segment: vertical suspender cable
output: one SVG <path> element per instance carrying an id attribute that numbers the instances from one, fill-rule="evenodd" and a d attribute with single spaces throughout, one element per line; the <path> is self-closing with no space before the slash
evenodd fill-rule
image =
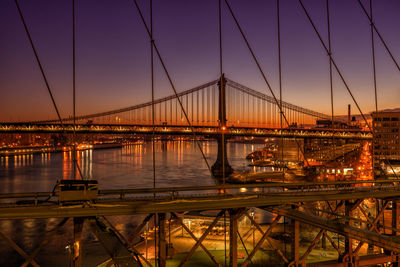
<path id="1" fill-rule="evenodd" d="M 327 23 L 328 41 L 328 54 L 330 55 L 329 60 L 329 69 L 330 87 L 331 107 L 331 118 L 332 126 L 331 124 L 332 130 L 332 138 L 333 154 L 335 155 L 334 131 L 335 130 L 334 119 L 334 108 L 333 89 L 332 69 L 332 61 L 331 57 L 332 53 L 331 48 L 331 41 L 330 22 L 330 17 L 329 0 L 326 0 Z M 335 172 L 335 182 L 336 180 L 336 170 Z"/>
<path id="2" fill-rule="evenodd" d="M 223 121 L 225 118 L 225 113 L 224 115 L 225 110 L 223 104 L 224 106 L 223 100 L 224 102 L 225 95 L 221 95 L 226 93 L 223 91 L 224 86 L 223 71 L 223 66 L 222 45 L 222 31 L 221 4 L 221 0 L 219 0 L 219 52 L 220 73 L 220 92 L 221 96 L 220 111 L 222 113 L 222 117 Z M 224 136 L 224 131 L 222 131 L 222 149 L 223 155 L 222 153 L 222 158 L 223 168 L 222 166 L 223 172 L 223 186 L 225 186 L 225 152 L 224 145 L 225 147 Z M 221 126 L 225 126 L 225 121 L 220 122 Z M 225 194 L 225 190 L 224 188 L 224 192 Z"/>
<path id="3" fill-rule="evenodd" d="M 375 100 L 375 111 L 377 114 L 378 110 L 378 106 L 377 89 L 376 70 L 375 52 L 374 35 L 373 21 L 373 17 L 372 0 L 370 0 L 370 18 L 371 38 L 372 57 L 373 73 L 374 90 Z M 375 179 L 375 171 L 374 166 L 375 162 L 373 162 L 373 173 Z M 380 160 L 380 155 L 378 155 L 378 163 Z M 373 135 L 374 137 L 374 132 Z"/>
<path id="4" fill-rule="evenodd" d="M 331 57 L 332 53 L 331 46 L 331 41 L 330 20 L 330 15 L 329 0 L 326 0 L 327 25 L 328 39 L 328 52 L 330 56 L 329 59 L 329 68 L 330 88 L 331 108 L 332 138 L 332 146 L 333 154 L 336 158 L 335 134 L 334 112 L 334 103 L 333 88 L 332 67 L 332 61 Z M 334 176 L 335 182 L 337 178 L 337 165 L 335 161 L 334 165 L 335 163 L 334 170 L 335 168 Z M 340 235 L 338 234 L 337 246 L 340 248 L 340 238 L 339 240 Z M 337 199 L 336 202 L 336 208 L 338 204 L 338 203 Z"/>
<path id="5" fill-rule="evenodd" d="M 277 0 L 276 4 L 277 6 L 277 31 L 278 51 L 278 60 L 279 80 L 280 104 L 281 108 L 282 106 L 282 82 L 281 61 L 281 49 L 280 28 L 280 2 L 281 1 Z M 285 174 L 283 166 L 284 158 L 284 146 L 283 137 L 281 136 L 280 140 L 281 150 L 282 170 L 282 175 L 283 183 L 285 180 Z M 281 111 L 280 114 L 280 126 L 281 134 L 282 136 L 283 124 L 283 111 Z M 284 242 L 284 252 L 286 258 L 287 251 L 286 242 Z M 284 217 L 284 233 L 286 233 L 286 220 Z"/>
<path id="6" fill-rule="evenodd" d="M 280 101 L 280 105 L 282 108 L 282 82 L 281 61 L 281 50 L 280 29 L 280 17 L 279 0 L 277 0 L 277 30 L 278 48 L 278 52 L 279 82 Z M 280 127 L 281 139 L 280 137 L 282 167 L 282 176 L 283 182 L 285 179 L 285 175 L 283 166 L 284 158 L 284 144 L 282 135 L 283 125 L 283 110 L 281 110 L 280 115 Z M 286 250 L 286 245 L 285 248 Z"/>
<path id="7" fill-rule="evenodd" d="M 153 187 L 155 190 L 156 186 L 156 182 L 155 159 L 155 132 L 154 109 L 154 60 L 153 41 L 154 43 L 153 34 L 153 2 L 154 1 L 150 0 L 150 54 L 151 60 L 150 58 L 151 64 L 151 90 L 152 104 L 151 108 L 152 112 L 152 156 L 153 178 Z M 154 214 L 154 229 L 155 227 L 154 236 L 154 250 L 155 266 L 157 267 L 158 263 L 157 254 L 157 246 L 158 248 L 157 240 L 157 214 Z M 155 200 L 156 195 L 155 192 L 153 196 Z M 159 230 L 158 234 L 160 234 Z"/>
<path id="8" fill-rule="evenodd" d="M 76 179 L 76 168 L 77 164 L 76 153 L 76 144 L 75 146 L 76 140 L 76 101 L 75 103 L 76 97 L 76 65 L 75 34 L 75 0 L 72 0 L 72 21 L 73 19 L 72 28 L 72 43 L 73 41 L 72 48 L 72 64 L 73 72 L 72 74 L 73 82 L 73 132 L 72 144 L 73 162 L 73 179 Z"/>
<path id="9" fill-rule="evenodd" d="M 151 60 L 151 87 L 152 107 L 152 149 L 153 153 L 152 154 L 153 174 L 153 188 L 157 187 L 156 186 L 156 181 L 155 160 L 155 121 L 154 100 L 154 60 L 153 41 L 154 43 L 153 34 L 153 17 L 152 0 L 150 0 L 150 33 L 151 37 L 150 46 L 150 50 L 151 56 L 150 54 Z"/>
<path id="10" fill-rule="evenodd" d="M 332 60 L 330 56 L 329 59 L 329 81 L 331 96 L 331 106 L 332 134 L 332 139 L 333 155 L 335 155 L 335 128 L 335 124 L 334 122 L 335 118 L 333 100 L 333 90 L 332 69 Z M 329 0 L 326 0 L 326 14 L 328 30 L 328 51 L 329 55 L 332 55 L 331 38 L 331 31 L 329 11 Z M 336 170 L 335 172 L 335 182 L 336 180 Z"/>
<path id="11" fill-rule="evenodd" d="M 372 0 L 369 1 L 370 7 L 370 18 L 371 38 L 372 59 L 373 73 L 374 91 L 375 109 L 376 114 L 378 111 L 377 87 L 376 74 L 376 68 L 375 53 L 374 34 L 373 11 L 372 4 Z M 374 166 L 375 162 L 373 160 L 372 164 L 373 164 L 372 168 L 373 174 L 374 179 L 375 177 L 375 170 Z M 377 211 L 378 213 L 379 211 L 380 202 L 378 199 L 376 207 Z M 381 216 L 383 217 L 382 221 L 384 230 L 385 232 L 384 223 L 385 223 L 384 218 L 384 214 Z M 374 128 L 373 126 L 373 128 L 373 141 L 375 137 Z M 380 165 L 380 155 L 378 155 L 378 161 Z M 374 155 L 372 155 L 372 158 L 374 158 Z"/>
<path id="12" fill-rule="evenodd" d="M 221 0 L 219 0 L 218 3 L 218 7 L 219 39 L 219 53 L 220 85 L 220 94 L 224 93 L 223 92 L 224 81 L 223 76 L 223 67 L 222 46 L 222 19 Z M 225 158 L 224 151 L 225 153 L 224 144 L 224 132 L 222 130 L 222 168 L 223 188 L 224 194 L 226 194 L 225 185 Z M 227 248 L 226 244 L 227 240 L 226 231 L 226 210 L 224 213 L 224 266 L 226 266 L 227 252 Z M 220 108 L 219 112 L 223 112 L 221 117 L 224 118 L 224 113 L 223 115 L 224 110 L 223 105 L 223 97 L 225 97 L 221 95 L 220 100 L 221 98 Z M 224 126 L 222 121 L 221 120 L 220 124 L 220 126 Z"/>

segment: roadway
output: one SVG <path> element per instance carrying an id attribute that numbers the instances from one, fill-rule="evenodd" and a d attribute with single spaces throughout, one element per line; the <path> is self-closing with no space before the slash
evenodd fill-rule
<path id="1" fill-rule="evenodd" d="M 197 135 L 214 137 L 223 133 L 229 136 L 277 137 L 294 138 L 321 138 L 325 139 L 334 137 L 340 139 L 372 140 L 372 132 L 354 129 L 343 129 L 309 128 L 286 128 L 282 129 L 278 128 L 258 127 L 248 127 L 230 126 L 223 130 L 217 126 L 213 125 L 208 126 L 193 126 L 194 131 Z M 125 124 L 121 125 L 115 124 L 78 124 L 75 129 L 76 133 L 89 134 L 153 134 L 153 125 L 141 125 L 135 124 L 129 125 Z M 74 124 L 65 124 L 61 125 L 56 123 L 48 124 L 16 123 L 0 123 L 0 133 L 34 133 L 38 134 L 43 133 L 74 133 Z M 193 135 L 191 128 L 186 125 L 154 125 L 154 131 L 156 135 Z"/>

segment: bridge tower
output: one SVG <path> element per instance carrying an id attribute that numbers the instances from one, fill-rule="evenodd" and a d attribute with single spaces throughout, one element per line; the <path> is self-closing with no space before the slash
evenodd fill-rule
<path id="1" fill-rule="evenodd" d="M 233 168 L 229 164 L 227 157 L 226 142 L 227 136 L 223 133 L 226 129 L 226 121 L 227 123 L 226 114 L 226 100 L 225 96 L 226 80 L 223 73 L 219 83 L 218 81 L 219 95 L 219 106 L 218 113 L 219 125 L 221 133 L 217 137 L 218 148 L 218 152 L 216 161 L 211 168 L 213 175 L 217 178 L 221 178 L 226 177 L 233 173 Z M 222 86 L 220 85 L 222 80 Z"/>

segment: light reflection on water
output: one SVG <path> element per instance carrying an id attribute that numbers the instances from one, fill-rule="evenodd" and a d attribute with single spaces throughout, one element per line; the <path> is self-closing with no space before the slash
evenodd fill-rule
<path id="1" fill-rule="evenodd" d="M 78 151 L 77 158 L 84 178 L 97 179 L 101 188 L 132 188 L 151 187 L 153 183 L 152 164 L 152 143 L 147 143 L 140 145 L 129 145 L 122 148 Z M 5 158 L 0 161 L 0 193 L 18 192 L 51 191 L 57 179 L 72 178 L 72 153 L 63 152 L 61 153 L 47 153 Z M 161 141 L 156 143 L 155 149 L 156 155 L 156 171 L 157 187 L 204 185 L 211 185 L 215 184 L 195 143 L 190 141 Z M 260 144 L 228 143 L 229 162 L 236 169 L 265 170 L 264 168 L 256 169 L 247 167 L 246 155 L 264 145 Z M 214 163 L 216 158 L 217 144 L 212 141 L 203 141 L 201 146 L 210 165 Z"/>

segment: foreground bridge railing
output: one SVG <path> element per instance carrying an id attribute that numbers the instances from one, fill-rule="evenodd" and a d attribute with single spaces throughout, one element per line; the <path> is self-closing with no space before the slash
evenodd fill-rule
<path id="1" fill-rule="evenodd" d="M 397 180 L 391 180 L 384 179 L 380 180 L 363 180 L 341 181 L 303 182 L 278 182 L 247 184 L 233 184 L 209 186 L 176 187 L 154 188 L 118 189 L 102 189 L 98 191 L 99 200 L 132 200 L 148 198 L 152 200 L 168 199 L 172 200 L 180 198 L 205 197 L 213 196 L 226 197 L 250 195 L 280 194 L 285 195 L 300 195 L 304 193 L 332 193 L 356 191 L 372 191 L 376 190 L 384 192 L 386 190 L 395 190 L 400 189 L 400 184 L 397 186 Z M 36 192 L 0 194 L 0 200 L 25 199 L 31 199 L 36 204 L 40 203 L 41 198 L 57 197 L 57 192 Z"/>
<path id="2" fill-rule="evenodd" d="M 225 226 L 229 235 L 229 266 L 263 265 L 267 261 L 272 264 L 283 263 L 290 266 L 301 266 L 310 265 L 321 249 L 315 250 L 320 242 L 329 255 L 336 254 L 336 261 L 318 261 L 317 266 L 360 266 L 364 264 L 394 263 L 399 261 L 400 240 L 394 236 L 400 232 L 399 221 L 399 212 L 400 186 L 397 180 L 366 180 L 364 181 L 338 181 L 252 184 L 216 186 L 127 189 L 111 189 L 99 190 L 97 200 L 66 203 L 58 202 L 56 192 L 49 192 L 0 194 L 0 219 L 63 218 L 52 230 L 48 231 L 39 247 L 30 255 L 22 250 L 6 233 L 0 230 L 0 236 L 25 259 L 25 264 L 39 264 L 34 260 L 38 253 L 57 231 L 66 224 L 69 218 L 73 218 L 74 236 L 74 266 L 80 266 L 83 256 L 80 248 L 85 245 L 82 239 L 83 226 L 85 221 L 91 231 L 110 254 L 110 264 L 124 264 L 128 266 L 153 265 L 156 259 L 158 266 L 166 266 L 167 258 L 171 257 L 182 266 L 188 263 L 199 247 L 203 249 L 216 266 L 222 266 L 223 261 L 217 252 L 211 249 L 207 237 L 216 233 L 215 227 L 221 228 L 226 218 Z M 128 215 L 141 216 L 145 217 L 132 233 L 125 235 L 115 227 L 105 216 Z M 210 211 L 211 209 L 218 213 L 201 221 L 210 221 L 203 230 L 194 228 L 195 219 L 200 213 L 194 217 L 183 213 L 190 211 Z M 144 238 L 149 238 L 149 232 L 145 229 L 151 218 L 155 218 L 152 240 L 157 251 L 150 256 L 144 256 Z M 287 252 L 284 248 L 285 241 L 276 238 L 285 217 L 290 219 L 289 230 L 291 247 Z M 188 251 L 182 252 L 178 258 L 170 254 L 174 240 L 186 240 Z M 272 214 L 272 221 L 266 225 L 256 222 L 253 212 L 254 208 Z M 309 240 L 300 242 L 301 236 L 313 234 L 316 229 L 315 236 Z M 367 244 L 385 249 L 372 250 L 367 249 Z M 224 242 L 212 235 L 212 242 Z M 269 250 L 275 251 L 269 257 L 264 252 Z M 251 246 L 251 231 L 257 231 L 253 236 L 253 242 Z M 176 234 L 178 229 L 182 229 L 182 236 Z M 188 222 L 186 218 L 192 219 L 192 226 Z M 249 223 L 249 227 L 243 226 L 245 221 Z M 183 236 L 183 231 L 188 233 L 187 237 Z M 326 256 L 325 260 L 333 258 Z"/>

